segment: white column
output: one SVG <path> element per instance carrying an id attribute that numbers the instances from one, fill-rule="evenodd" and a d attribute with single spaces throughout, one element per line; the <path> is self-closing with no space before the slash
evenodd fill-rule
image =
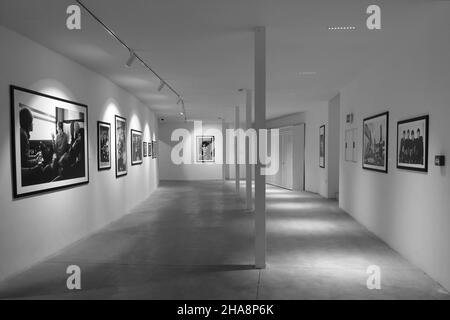
<path id="1" fill-rule="evenodd" d="M 249 139 L 246 139 L 246 148 L 245 153 L 246 151 L 246 204 L 247 210 L 253 210 L 252 184 L 252 166 L 250 163 L 250 147 Z M 246 90 L 246 129 L 249 130 L 252 126 L 252 90 Z"/>
<path id="2" fill-rule="evenodd" d="M 239 195 L 240 193 L 240 168 L 238 162 L 238 155 L 239 149 L 238 140 L 239 139 L 235 138 L 235 175 L 236 191 Z M 239 106 L 235 106 L 235 130 L 239 129 L 240 125 L 239 123 L 240 121 Z"/>
<path id="3" fill-rule="evenodd" d="M 259 152 L 260 148 L 259 143 L 259 130 L 266 128 L 266 32 L 265 27 L 255 27 L 254 52 L 254 68 L 255 106 L 255 128 L 258 133 L 258 141 L 257 152 L 258 161 L 255 170 L 255 267 L 259 269 L 265 268 L 266 264 L 266 193 L 265 176 L 261 174 L 261 165 Z"/>
<path id="4" fill-rule="evenodd" d="M 226 132 L 225 121 L 222 117 L 221 121 L 222 123 L 222 166 L 222 179 L 224 183 L 226 180 L 227 165 L 226 162 Z"/>

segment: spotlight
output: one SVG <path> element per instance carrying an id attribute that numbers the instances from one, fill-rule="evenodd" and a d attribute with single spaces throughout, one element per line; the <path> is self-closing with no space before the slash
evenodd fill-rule
<path id="1" fill-rule="evenodd" d="M 177 102 L 177 105 L 181 104 L 179 103 L 182 102 L 182 98 L 180 96 Z"/>
<path id="2" fill-rule="evenodd" d="M 165 84 L 161 79 L 161 82 L 158 88 L 158 92 L 159 92 L 164 88 Z"/>
<path id="3" fill-rule="evenodd" d="M 185 114 L 183 112 L 179 112 L 181 113 L 179 114 L 183 116 Z"/>
<path id="4" fill-rule="evenodd" d="M 126 63 L 126 67 L 131 67 L 134 62 L 136 58 L 136 56 L 134 52 L 135 51 L 130 51 L 130 55 Z"/>

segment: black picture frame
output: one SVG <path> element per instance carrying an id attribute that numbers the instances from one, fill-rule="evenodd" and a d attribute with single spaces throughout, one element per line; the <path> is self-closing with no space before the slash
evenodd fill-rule
<path id="1" fill-rule="evenodd" d="M 89 183 L 88 109 L 87 105 L 53 96 L 10 84 L 11 151 L 13 198 L 17 199 L 79 186 Z M 58 123 L 61 123 L 64 138 L 58 142 L 58 136 L 52 137 L 50 133 L 54 134 Z M 29 125 L 27 129 L 22 128 L 20 118 L 27 119 Z M 70 127 L 70 143 L 66 127 Z M 39 127 L 33 124 L 39 120 Z M 22 167 L 25 162 L 28 167 Z"/>
<path id="2" fill-rule="evenodd" d="M 153 156 L 153 150 L 152 152 L 153 148 L 152 149 L 153 145 L 153 142 L 151 141 L 149 142 L 148 143 L 148 156 L 151 160 Z"/>
<path id="3" fill-rule="evenodd" d="M 143 156 L 145 159 L 148 155 L 148 146 L 147 142 L 143 142 Z"/>
<path id="4" fill-rule="evenodd" d="M 320 168 L 324 168 L 326 167 L 325 162 L 326 164 L 326 127 L 325 125 L 321 125 L 319 129 L 319 164 Z"/>
<path id="5" fill-rule="evenodd" d="M 143 142 L 142 139 L 143 135 L 142 131 L 132 129 L 131 132 L 131 166 L 140 165 L 143 163 L 143 154 L 142 150 L 143 146 Z"/>
<path id="6" fill-rule="evenodd" d="M 215 137 L 213 136 L 197 136 L 196 139 L 196 161 L 199 163 L 215 163 Z M 208 152 L 208 157 L 211 157 L 205 159 L 205 157 L 203 154 L 203 150 L 202 150 L 205 143 L 209 144 L 206 146 L 211 146 L 209 151 Z"/>
<path id="7" fill-rule="evenodd" d="M 128 140 L 127 137 L 127 119 L 118 115 L 115 115 L 115 162 L 116 178 L 122 177 L 127 175 L 128 171 L 127 162 L 127 155 L 128 150 L 127 145 Z"/>
<path id="8" fill-rule="evenodd" d="M 112 144 L 111 137 L 111 124 L 107 122 L 97 121 L 97 163 L 98 171 L 110 170 L 112 165 L 111 164 L 111 142 Z M 104 136 L 104 129 L 107 129 L 108 137 L 107 145 L 105 147 L 105 141 L 100 139 Z M 109 161 L 104 161 L 105 157 L 107 157 Z M 106 148 L 108 150 L 103 150 Z"/>
<path id="9" fill-rule="evenodd" d="M 362 160 L 362 169 L 384 173 L 388 174 L 389 160 L 389 113 L 388 111 L 363 119 Z M 383 165 L 379 164 L 383 161 Z"/>
<path id="10" fill-rule="evenodd" d="M 400 121 L 397 122 L 397 154 L 396 159 L 397 169 L 428 173 L 429 149 L 429 114 Z M 410 142 L 403 142 L 403 132 L 405 132 L 405 137 L 408 141 L 408 130 L 414 133 L 416 132 L 421 135 L 422 139 L 417 139 L 414 135 L 415 140 L 412 146 L 408 146 Z M 410 149 L 410 151 L 405 151 L 405 148 Z"/>
<path id="11" fill-rule="evenodd" d="M 158 143 L 155 139 L 155 141 L 152 141 L 152 159 L 157 159 L 158 155 Z"/>

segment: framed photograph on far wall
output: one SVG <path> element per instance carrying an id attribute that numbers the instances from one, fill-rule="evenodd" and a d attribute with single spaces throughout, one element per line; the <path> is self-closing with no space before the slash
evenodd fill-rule
<path id="1" fill-rule="evenodd" d="M 131 164 L 134 165 L 139 165 L 143 163 L 142 147 L 143 145 L 142 136 L 142 132 L 137 130 L 132 129 L 131 132 Z"/>
<path id="2" fill-rule="evenodd" d="M 371 170 L 386 173 L 388 172 L 388 155 L 389 129 L 389 112 L 386 112 L 363 120 L 363 150 L 362 154 L 363 158 L 363 169 Z"/>
<path id="3" fill-rule="evenodd" d="M 153 156 L 153 142 L 151 141 L 149 142 L 148 143 L 148 157 L 152 158 Z"/>
<path id="4" fill-rule="evenodd" d="M 397 168 L 402 169 L 423 172 L 428 172 L 428 155 L 429 133 L 429 116 L 427 115 L 398 122 L 397 125 Z"/>
<path id="5" fill-rule="evenodd" d="M 156 141 L 152 141 L 152 159 L 156 159 L 158 156 L 158 142 Z"/>
<path id="6" fill-rule="evenodd" d="M 115 115 L 115 133 L 116 155 L 115 159 L 116 165 L 116 177 L 120 177 L 127 174 L 127 121 L 125 118 Z"/>
<path id="7" fill-rule="evenodd" d="M 147 146 L 147 142 L 143 142 L 143 156 L 144 158 L 147 157 L 148 148 Z"/>
<path id="8" fill-rule="evenodd" d="M 97 142 L 98 148 L 97 152 L 98 164 L 98 170 L 107 170 L 111 168 L 111 124 L 106 122 L 98 121 L 97 124 Z"/>
<path id="9" fill-rule="evenodd" d="M 326 153 L 325 155 L 326 137 L 326 129 L 325 125 L 324 125 L 320 127 L 319 132 L 319 139 L 320 143 L 319 148 L 320 148 L 319 153 L 319 165 L 321 168 L 325 168 L 325 159 Z"/>
<path id="10" fill-rule="evenodd" d="M 89 183 L 88 130 L 88 111 L 86 105 L 14 86 L 10 86 L 11 120 L 13 197 L 17 198 L 60 189 L 77 185 Z"/>
<path id="11" fill-rule="evenodd" d="M 197 162 L 202 163 L 214 163 L 215 161 L 215 143 L 214 136 L 197 136 L 196 142 L 197 146 Z"/>

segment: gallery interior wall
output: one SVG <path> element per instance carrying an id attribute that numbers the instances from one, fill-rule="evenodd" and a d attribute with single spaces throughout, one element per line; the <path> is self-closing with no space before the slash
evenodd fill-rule
<path id="1" fill-rule="evenodd" d="M 450 242 L 450 179 L 447 167 L 435 167 L 434 162 L 434 155 L 449 155 L 450 147 L 450 66 L 449 59 L 450 45 L 448 34 L 450 27 L 450 3 L 440 1 L 429 6 L 430 12 L 424 12 L 420 20 L 414 21 L 415 29 L 406 29 L 404 37 L 399 37 L 396 46 L 386 51 L 374 65 L 342 90 L 341 95 L 341 150 L 344 148 L 345 130 L 351 126 L 345 125 L 345 116 L 353 111 L 355 118 L 353 127 L 357 128 L 357 163 L 345 162 L 342 153 L 340 165 L 340 206 L 405 257 L 450 290 L 450 252 L 447 247 Z M 396 156 L 397 122 L 405 119 L 430 114 L 429 159 L 429 173 L 422 173 L 396 169 Z M 362 122 L 365 118 L 386 111 L 390 111 L 388 174 L 374 172 L 363 170 L 361 165 L 362 157 L 361 143 L 362 137 Z"/>
<path id="2" fill-rule="evenodd" d="M 329 168 L 328 163 L 329 158 L 326 154 L 325 168 L 321 168 L 319 165 L 319 147 L 320 143 L 319 134 L 319 126 L 326 125 L 326 142 L 325 147 L 328 151 L 329 138 L 328 115 L 328 102 L 315 103 L 308 111 L 304 112 L 305 132 L 305 190 L 310 192 L 317 193 L 326 198 L 328 198 L 328 172 Z"/>
<path id="3" fill-rule="evenodd" d="M 222 123 L 206 122 L 202 122 L 202 131 L 198 130 L 194 130 L 194 122 L 174 122 L 170 123 L 159 123 L 160 154 L 160 158 L 166 160 L 159 162 L 160 180 L 177 181 L 214 180 L 220 180 L 223 178 L 222 165 L 217 163 L 196 163 L 196 144 L 195 146 L 196 136 L 202 135 L 209 136 L 211 135 L 215 137 L 215 157 L 217 162 L 222 161 L 222 150 L 223 146 L 221 141 Z M 190 146 L 191 156 L 191 164 L 174 164 L 171 160 L 172 148 L 180 142 L 176 141 L 171 141 L 172 132 L 177 129 L 185 129 L 189 134 L 189 141 L 186 145 Z"/>
<path id="4" fill-rule="evenodd" d="M 328 108 L 328 134 L 325 139 L 328 140 L 328 147 L 326 153 L 327 162 L 328 166 L 328 197 L 333 199 L 338 198 L 339 188 L 339 172 L 340 150 L 339 135 L 340 137 L 340 95 L 338 94 L 333 98 L 329 101 Z"/>
<path id="5" fill-rule="evenodd" d="M 96 231 L 127 213 L 134 207 L 149 196 L 157 188 L 158 182 L 157 160 L 145 158 L 142 166 L 132 166 L 128 162 L 128 175 L 117 180 L 115 176 L 114 155 L 112 159 L 112 168 L 108 171 L 97 172 L 97 120 L 110 122 L 112 126 L 112 138 L 114 142 L 114 114 L 128 118 L 128 128 L 140 130 L 144 132 L 144 141 L 157 138 L 157 123 L 155 117 L 148 107 L 142 104 L 134 97 L 105 78 L 62 56 L 18 34 L 0 26 L 0 71 L 0 98 L 3 114 L 0 118 L 0 178 L 2 182 L 0 222 L 0 280 L 19 272 L 70 244 Z M 9 88 L 11 84 L 89 105 L 88 106 L 89 170 L 89 184 L 17 200 L 13 200 L 12 195 L 9 94 Z M 111 154 L 115 154 L 114 143 Z M 128 146 L 128 153 L 132 149 Z"/>

